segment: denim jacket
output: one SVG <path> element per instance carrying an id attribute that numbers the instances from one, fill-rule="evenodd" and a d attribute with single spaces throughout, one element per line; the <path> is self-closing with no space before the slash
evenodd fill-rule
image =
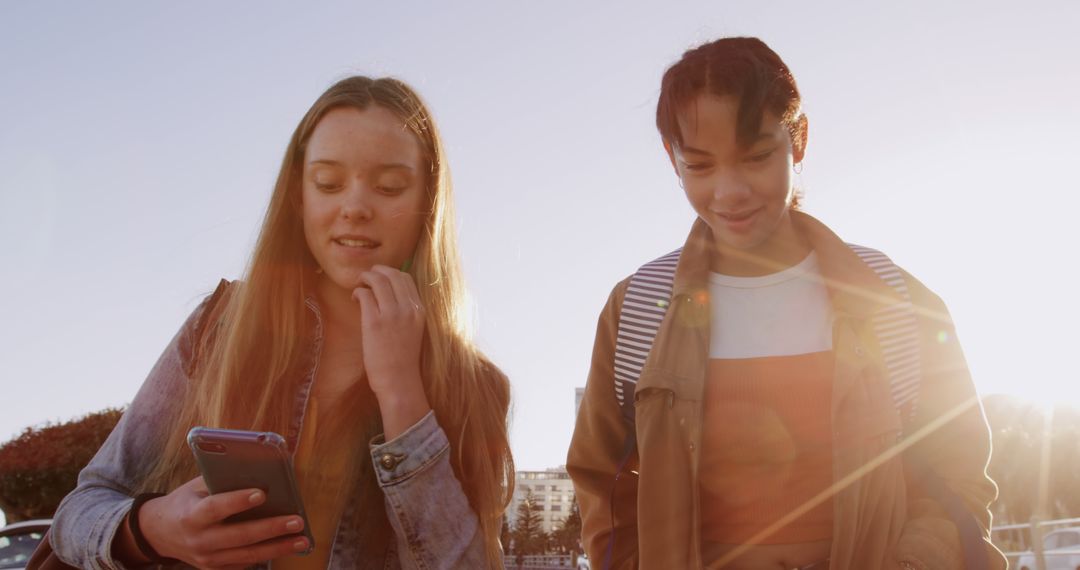
<path id="1" fill-rule="evenodd" d="M 380 435 L 368 446 L 383 494 L 385 509 L 396 538 L 383 553 L 360 552 L 357 531 L 349 522 L 355 508 L 362 508 L 354 497 L 345 507 L 331 549 L 328 568 L 417 569 L 486 567 L 485 546 L 479 523 L 450 464 L 448 438 L 431 412 L 395 439 L 384 443 Z M 55 515 L 51 532 L 52 547 L 61 560 L 80 568 L 117 569 L 126 567 L 110 553 L 114 536 L 133 502 L 134 490 L 160 453 L 169 431 L 175 429 L 175 420 L 187 383 L 194 333 L 210 300 L 229 286 L 224 280 L 216 292 L 194 311 L 160 357 L 132 403 L 99 451 L 79 475 L 77 488 L 64 498 Z M 310 313 L 309 357 L 296 386 L 294 413 L 286 440 L 291 451 L 295 452 L 322 347 L 322 320 L 317 303 L 310 297 L 306 303 Z"/>

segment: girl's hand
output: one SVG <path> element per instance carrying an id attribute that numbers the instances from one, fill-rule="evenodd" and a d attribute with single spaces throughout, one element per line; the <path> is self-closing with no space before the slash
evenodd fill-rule
<path id="1" fill-rule="evenodd" d="M 138 511 L 139 525 L 151 547 L 161 556 L 178 559 L 197 568 L 243 568 L 260 562 L 291 555 L 308 549 L 308 541 L 304 536 L 283 536 L 294 535 L 303 529 L 303 520 L 295 514 L 243 522 L 229 523 L 223 522 L 227 517 L 253 508 L 266 500 L 265 493 L 257 488 L 210 495 L 202 477 L 197 477 L 165 496 L 147 501 Z"/>
<path id="2" fill-rule="evenodd" d="M 423 387 L 420 365 L 420 354 L 426 321 L 424 308 L 421 304 L 415 283 L 410 275 L 387 266 L 377 265 L 361 275 L 362 286 L 354 290 L 353 296 L 361 306 L 361 318 L 364 367 L 371 387 L 379 403 L 386 440 L 392 439 L 424 417 L 430 409 Z"/>

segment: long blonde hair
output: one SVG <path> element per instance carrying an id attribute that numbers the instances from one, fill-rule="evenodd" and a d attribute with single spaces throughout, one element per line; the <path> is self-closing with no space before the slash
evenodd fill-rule
<path id="1" fill-rule="evenodd" d="M 491 567 L 501 567 L 501 550 L 498 539 L 502 514 L 512 495 L 514 476 L 506 425 L 510 389 L 506 377 L 478 351 L 467 335 L 462 274 L 457 249 L 450 178 L 441 139 L 427 107 L 409 86 L 392 78 L 349 77 L 329 87 L 308 110 L 291 137 L 246 277 L 223 302 L 219 318 L 197 342 L 188 393 L 159 461 L 140 486 L 145 490 L 172 490 L 198 474 L 184 438 L 189 428 L 196 425 L 243 429 L 270 430 L 286 434 L 295 401 L 294 382 L 307 357 L 305 299 L 313 293 L 315 264 L 304 239 L 300 200 L 303 157 L 308 140 L 319 121 L 329 110 L 346 106 L 363 110 L 374 104 L 395 113 L 418 139 L 430 166 L 427 188 L 429 212 L 410 268 L 428 317 L 420 362 L 425 390 L 439 423 L 451 441 L 451 465 L 480 521 Z M 369 468 L 363 477 L 375 477 Z"/>

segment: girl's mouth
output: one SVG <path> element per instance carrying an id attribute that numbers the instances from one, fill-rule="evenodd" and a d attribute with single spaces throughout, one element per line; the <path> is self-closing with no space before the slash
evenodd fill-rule
<path id="1" fill-rule="evenodd" d="M 759 207 L 753 209 L 734 212 L 717 212 L 717 214 L 724 222 L 724 224 L 728 230 L 741 233 L 748 231 L 751 227 L 759 212 L 763 209 Z"/>
<path id="2" fill-rule="evenodd" d="M 373 249 L 379 246 L 379 242 L 365 238 L 356 238 L 341 237 L 333 239 L 334 243 L 343 246 L 353 248 L 358 248 Z"/>

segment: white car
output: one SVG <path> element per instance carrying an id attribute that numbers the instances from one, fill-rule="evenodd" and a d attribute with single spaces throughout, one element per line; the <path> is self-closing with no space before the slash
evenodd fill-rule
<path id="1" fill-rule="evenodd" d="M 20 569 L 25 568 L 27 562 L 37 546 L 42 540 L 52 521 L 45 519 L 36 519 L 10 524 L 0 529 L 0 569 Z"/>
<path id="2" fill-rule="evenodd" d="M 1080 528 L 1066 528 L 1047 533 L 1044 537 L 1044 557 L 1046 565 L 1046 570 L 1080 570 Z M 1028 552 L 1020 556 L 1016 565 L 1021 570 L 1036 570 L 1035 557 L 1034 553 Z"/>

